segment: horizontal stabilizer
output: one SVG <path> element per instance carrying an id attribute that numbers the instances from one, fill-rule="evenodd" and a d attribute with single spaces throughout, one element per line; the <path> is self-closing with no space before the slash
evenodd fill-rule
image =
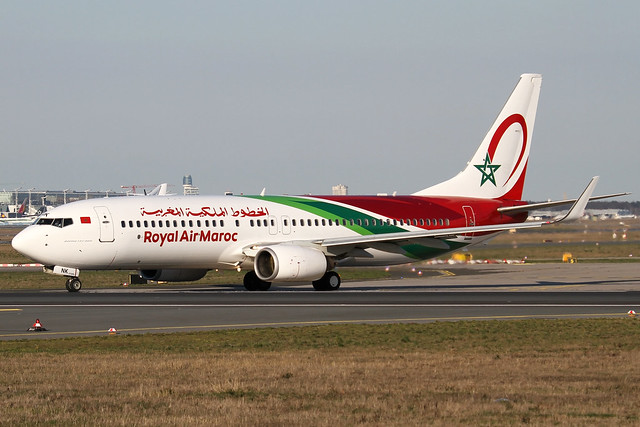
<path id="1" fill-rule="evenodd" d="M 496 210 L 501 213 L 511 214 L 523 212 L 530 212 L 530 211 L 571 204 L 576 202 L 579 199 L 568 199 L 566 200 L 535 203 L 517 206 L 509 207 L 501 207 Z M 611 194 L 607 195 L 595 196 L 589 198 L 589 202 L 594 201 L 610 198 L 624 196 L 632 194 L 628 192 L 624 192 L 622 193 Z"/>

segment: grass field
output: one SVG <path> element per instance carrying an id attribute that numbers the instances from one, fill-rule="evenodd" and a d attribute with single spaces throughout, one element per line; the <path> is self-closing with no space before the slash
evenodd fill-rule
<path id="1" fill-rule="evenodd" d="M 640 421 L 640 410 L 637 404 L 640 386 L 640 322 L 635 318 L 589 320 L 539 320 L 439 323 L 415 325 L 349 325 L 221 331 L 179 334 L 158 334 L 9 342 L 1 343 L 0 418 L 2 425 L 332 425 L 460 425 L 464 424 L 495 425 L 533 424 L 538 425 L 637 425 Z"/>

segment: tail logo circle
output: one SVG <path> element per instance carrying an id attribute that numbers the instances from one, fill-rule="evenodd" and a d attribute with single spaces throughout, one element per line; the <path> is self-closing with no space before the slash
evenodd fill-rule
<path id="1" fill-rule="evenodd" d="M 526 151 L 528 140 L 528 135 L 526 123 L 524 117 L 520 114 L 513 114 L 505 119 L 497 128 L 490 142 L 485 159 L 483 164 L 478 165 L 474 165 L 482 174 L 480 187 L 488 181 L 497 186 L 494 173 L 502 165 L 496 165 L 492 164 L 495 153 L 504 134 L 510 126 L 517 123 L 521 126 L 523 134 L 523 143 L 517 160 L 505 184 L 510 180 L 518 169 L 522 162 Z"/>

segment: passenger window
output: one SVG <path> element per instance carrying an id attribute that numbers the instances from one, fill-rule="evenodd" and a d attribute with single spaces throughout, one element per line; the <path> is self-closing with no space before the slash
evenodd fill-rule
<path id="1" fill-rule="evenodd" d="M 152 220 L 151 223 L 151 227 L 154 228 L 155 228 L 155 220 Z"/>
<path id="2" fill-rule="evenodd" d="M 141 226 L 141 223 L 138 219 L 136 222 L 137 229 L 138 228 L 142 227 Z"/>
<path id="3" fill-rule="evenodd" d="M 121 221 L 121 227 L 124 228 L 126 227 L 126 223 L 123 219 L 123 221 Z"/>
<path id="4" fill-rule="evenodd" d="M 224 220 L 220 220 L 220 227 L 224 227 Z"/>
<path id="5" fill-rule="evenodd" d="M 236 219 L 235 222 L 236 227 L 239 227 L 240 225 L 240 221 Z"/>
<path id="6" fill-rule="evenodd" d="M 201 222 L 202 221 L 198 220 L 196 222 L 197 227 L 200 228 L 201 226 Z"/>

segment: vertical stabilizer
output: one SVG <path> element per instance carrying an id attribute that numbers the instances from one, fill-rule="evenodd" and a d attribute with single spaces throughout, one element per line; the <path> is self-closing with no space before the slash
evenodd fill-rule
<path id="1" fill-rule="evenodd" d="M 451 179 L 413 194 L 423 196 L 456 196 L 486 198 L 494 199 L 499 198 L 515 200 L 521 200 L 523 190 L 542 78 L 540 74 L 523 74 L 508 100 L 474 155 L 464 170 Z"/>

